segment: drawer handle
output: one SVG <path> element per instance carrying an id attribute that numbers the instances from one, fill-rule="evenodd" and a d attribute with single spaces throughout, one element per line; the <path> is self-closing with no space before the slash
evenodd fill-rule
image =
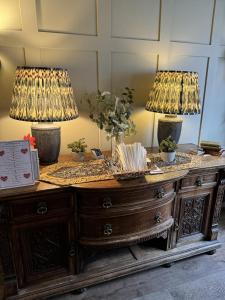
<path id="1" fill-rule="evenodd" d="M 102 206 L 104 208 L 111 208 L 112 206 L 112 202 L 110 198 L 109 197 L 105 197 L 107 198 L 104 198 Z"/>
<path id="2" fill-rule="evenodd" d="M 203 182 L 203 181 L 202 177 L 197 177 L 196 182 L 196 186 L 200 186 L 198 187 L 202 186 Z"/>
<path id="3" fill-rule="evenodd" d="M 104 227 L 104 235 L 109 236 L 112 234 L 112 225 L 110 224 L 105 224 Z"/>
<path id="4" fill-rule="evenodd" d="M 159 188 L 157 191 L 156 189 L 155 196 L 158 200 L 159 199 L 163 198 L 164 194 L 165 196 L 165 192 L 164 188 Z"/>
<path id="5" fill-rule="evenodd" d="M 43 215 L 47 214 L 48 210 L 47 203 L 45 202 L 40 202 L 37 204 L 37 208 L 36 213 L 39 215 Z"/>
<path id="6" fill-rule="evenodd" d="M 158 211 L 155 215 L 155 222 L 157 223 L 161 223 L 162 219 L 161 213 L 159 212 Z"/>

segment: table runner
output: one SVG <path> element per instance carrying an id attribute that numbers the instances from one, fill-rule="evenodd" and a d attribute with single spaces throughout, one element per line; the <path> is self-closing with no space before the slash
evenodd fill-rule
<path id="1" fill-rule="evenodd" d="M 114 179 L 115 172 L 110 166 L 110 160 L 89 160 L 91 161 L 79 162 L 72 161 L 66 162 L 60 162 L 43 168 L 40 176 L 40 180 L 43 181 L 59 185 L 71 185 L 90 182 Z M 152 162 L 148 167 L 146 174 L 152 170 L 157 166 L 161 168 L 165 172 L 173 171 L 179 164 L 179 169 L 183 169 L 185 164 L 188 166 L 192 159 L 190 155 L 182 153 L 177 153 L 176 160 L 172 163 L 166 163 L 161 160 L 159 154 L 149 155 Z"/>

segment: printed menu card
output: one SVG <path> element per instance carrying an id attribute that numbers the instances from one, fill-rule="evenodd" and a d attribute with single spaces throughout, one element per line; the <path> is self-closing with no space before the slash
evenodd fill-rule
<path id="1" fill-rule="evenodd" d="M 0 142 L 0 189 L 10 188 L 24 186 L 32 185 L 35 183 L 32 166 L 32 160 L 30 146 L 29 141 L 23 140 L 17 140 L 19 141 Z"/>

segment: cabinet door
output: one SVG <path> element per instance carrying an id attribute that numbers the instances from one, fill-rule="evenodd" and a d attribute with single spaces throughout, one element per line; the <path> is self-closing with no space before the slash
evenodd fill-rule
<path id="1" fill-rule="evenodd" d="M 75 260 L 77 252 L 73 243 L 74 239 L 73 227 L 72 220 L 65 217 L 59 217 L 56 219 L 50 219 L 46 222 L 39 222 L 35 224 L 17 225 L 17 227 L 13 229 L 14 239 L 14 253 L 19 287 L 25 286 L 29 283 L 34 283 L 38 280 L 55 278 L 58 276 L 67 275 L 71 274 L 75 272 Z"/>
<path id="2" fill-rule="evenodd" d="M 180 194 L 178 197 L 179 205 L 178 226 L 177 237 L 178 239 L 184 237 L 199 233 L 202 233 L 206 237 L 208 233 L 208 230 L 210 218 L 210 211 L 212 200 L 213 190 L 207 190 L 199 192 L 194 191 L 187 193 Z"/>

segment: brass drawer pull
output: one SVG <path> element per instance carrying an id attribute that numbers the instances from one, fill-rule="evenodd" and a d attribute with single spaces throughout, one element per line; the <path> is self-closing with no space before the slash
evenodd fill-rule
<path id="1" fill-rule="evenodd" d="M 47 203 L 45 202 L 39 202 L 37 205 L 36 213 L 39 215 L 43 215 L 47 214 L 48 210 Z"/>
<path id="2" fill-rule="evenodd" d="M 161 213 L 160 212 L 156 212 L 155 217 L 156 218 L 154 218 L 156 223 L 161 223 L 162 219 Z"/>
<path id="3" fill-rule="evenodd" d="M 111 208 L 112 206 L 112 202 L 110 198 L 111 197 L 107 197 L 103 199 L 102 207 L 105 208 Z"/>
<path id="4" fill-rule="evenodd" d="M 109 236 L 112 234 L 112 225 L 110 224 L 105 224 L 104 227 L 104 235 Z"/>
<path id="5" fill-rule="evenodd" d="M 164 188 L 160 188 L 156 190 L 155 195 L 156 198 L 159 199 L 163 198 L 164 194 L 165 196 L 165 192 Z"/>
<path id="6" fill-rule="evenodd" d="M 196 182 L 196 186 L 200 186 L 198 187 L 202 186 L 203 182 L 203 178 L 201 177 L 197 177 Z"/>

